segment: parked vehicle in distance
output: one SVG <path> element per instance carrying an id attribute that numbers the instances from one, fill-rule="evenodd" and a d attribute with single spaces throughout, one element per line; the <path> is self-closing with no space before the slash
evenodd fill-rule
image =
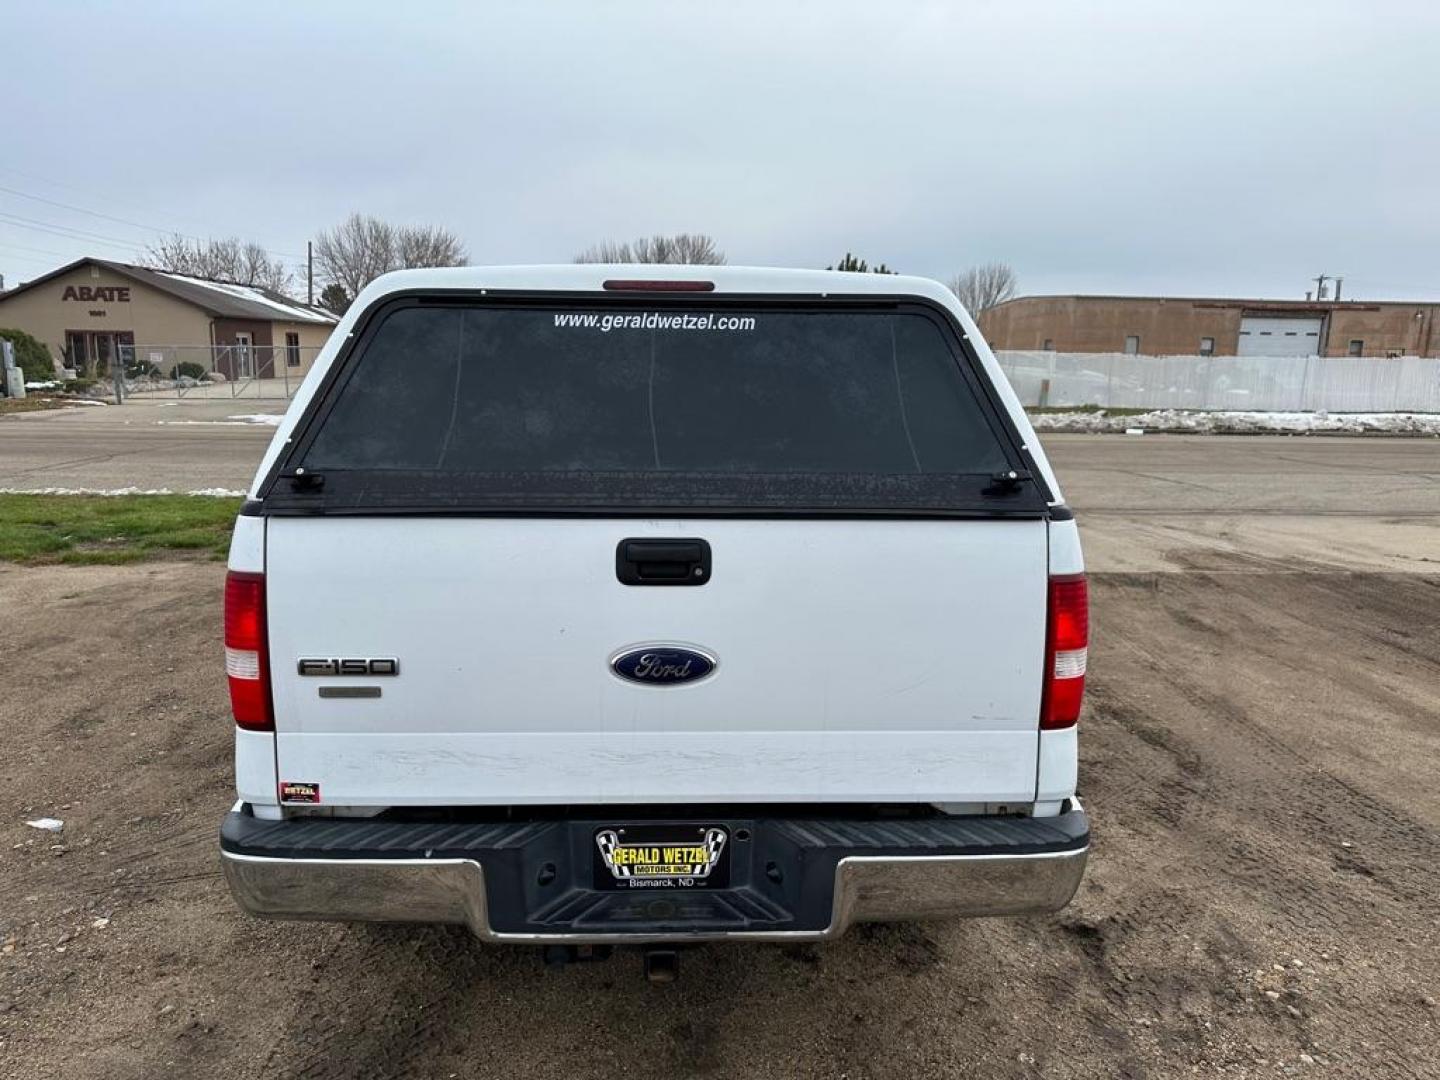
<path id="1" fill-rule="evenodd" d="M 235 526 L 225 597 L 226 664 L 236 727 L 237 802 L 221 828 L 224 870 L 239 905 L 261 917 L 462 922 L 483 940 L 559 947 L 740 939 L 791 942 L 834 938 L 858 921 L 1052 912 L 1069 902 L 1084 871 L 1090 830 L 1076 795 L 1076 727 L 1086 671 L 1087 597 L 1077 528 L 1032 429 L 971 318 L 940 284 L 903 276 L 714 267 L 580 266 L 406 271 L 382 276 L 358 297 L 290 405 Z"/>

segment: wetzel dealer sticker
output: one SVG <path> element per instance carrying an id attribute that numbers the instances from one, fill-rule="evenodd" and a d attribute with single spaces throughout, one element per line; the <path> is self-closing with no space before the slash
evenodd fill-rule
<path id="1" fill-rule="evenodd" d="M 595 836 L 597 858 L 596 885 L 600 888 L 623 889 L 646 888 L 714 888 L 729 885 L 729 838 L 727 830 L 718 826 L 654 825 L 647 824 L 598 829 Z"/>

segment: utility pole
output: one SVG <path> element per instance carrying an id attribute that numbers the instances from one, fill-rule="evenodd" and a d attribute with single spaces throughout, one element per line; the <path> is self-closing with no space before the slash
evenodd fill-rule
<path id="1" fill-rule="evenodd" d="M 307 241 L 307 304 L 313 307 L 314 303 L 313 278 L 313 241 Z"/>
<path id="2" fill-rule="evenodd" d="M 1315 279 L 1317 286 L 1315 297 L 1316 301 L 1322 301 L 1328 299 L 1327 293 L 1325 287 L 1325 282 L 1330 279 L 1328 275 L 1320 274 Z"/>

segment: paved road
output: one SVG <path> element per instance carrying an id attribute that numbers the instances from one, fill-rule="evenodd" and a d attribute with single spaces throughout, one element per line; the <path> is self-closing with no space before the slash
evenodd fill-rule
<path id="1" fill-rule="evenodd" d="M 1042 438 L 1072 506 L 1089 514 L 1129 513 L 1164 514 L 1255 513 L 1372 514 L 1440 514 L 1440 440 L 1425 438 L 1164 435 L 1049 435 Z"/>
<path id="2" fill-rule="evenodd" d="M 1440 568 L 1440 441 L 1426 438 L 1243 436 L 1122 436 L 1050 435 L 1043 440 L 1082 526 L 1089 566 L 1100 571 L 1216 570 L 1240 560 L 1273 568 L 1342 568 L 1431 573 Z"/>
<path id="3" fill-rule="evenodd" d="M 124 488 L 191 490 L 216 488 L 245 489 L 274 430 L 269 426 L 231 417 L 283 413 L 284 402 L 185 401 L 145 399 L 133 404 L 17 414 L 0 418 L 0 490 L 39 490 L 49 488 L 81 488 L 105 490 Z"/>
<path id="4" fill-rule="evenodd" d="M 1044 440 L 1071 504 L 1082 517 L 1091 567 L 1100 570 L 1158 570 L 1192 568 L 1198 550 L 1227 555 L 1244 549 L 1248 557 L 1394 570 L 1435 569 L 1428 551 L 1440 558 L 1440 441 L 1422 438 L 1052 435 Z M 91 488 L 245 489 L 274 429 L 235 417 L 284 411 L 282 402 L 143 400 L 122 406 L 22 415 L 0 419 L 0 489 Z M 1172 557 L 1177 549 L 1187 552 L 1184 562 Z"/>

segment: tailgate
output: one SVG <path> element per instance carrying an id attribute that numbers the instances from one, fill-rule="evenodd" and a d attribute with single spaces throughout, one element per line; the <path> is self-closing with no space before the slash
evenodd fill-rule
<path id="1" fill-rule="evenodd" d="M 1042 521 L 854 521 L 413 519 L 415 518 L 272 518 L 267 529 L 268 600 L 280 779 L 319 786 L 324 803 L 370 805 L 771 801 L 1026 801 L 1034 798 L 1045 609 L 1046 537 Z M 704 538 L 712 551 L 711 579 L 699 587 L 626 586 L 617 578 L 616 546 L 631 538 Z M 685 684 L 650 685 L 619 678 L 609 662 L 620 653 L 652 643 L 678 644 L 715 659 L 713 674 Z M 397 659 L 396 675 L 299 674 L 306 659 Z"/>

